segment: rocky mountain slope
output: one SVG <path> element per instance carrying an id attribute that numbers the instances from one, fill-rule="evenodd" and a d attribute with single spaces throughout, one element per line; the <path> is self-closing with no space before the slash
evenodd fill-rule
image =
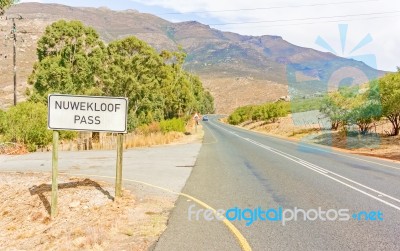
<path id="1" fill-rule="evenodd" d="M 197 22 L 172 23 L 151 14 L 140 13 L 134 10 L 120 11 L 113 11 L 106 8 L 77 8 L 54 4 L 24 3 L 13 6 L 5 15 L 9 17 L 20 15 L 24 18 L 17 21 L 18 35 L 18 42 L 17 59 L 19 99 L 23 99 L 27 76 L 31 73 L 33 63 L 36 59 L 35 51 L 36 43 L 47 25 L 59 19 L 73 20 L 77 19 L 95 28 L 106 42 L 127 36 L 134 35 L 150 44 L 158 50 L 175 50 L 180 46 L 186 51 L 188 55 L 185 65 L 186 69 L 199 75 L 208 89 L 212 92 L 216 99 L 217 113 L 227 113 L 239 105 L 259 103 L 274 100 L 281 96 L 288 95 L 288 86 L 296 87 L 297 81 L 316 80 L 323 83 L 328 81 L 335 70 L 345 67 L 356 68 L 369 77 L 382 75 L 384 73 L 369 67 L 361 62 L 338 57 L 330 53 L 326 53 L 294 45 L 277 36 L 243 36 L 238 34 L 216 30 Z M 0 106 L 4 107 L 9 105 L 12 101 L 12 42 L 10 38 L 11 21 L 3 17 L 0 21 L 0 38 L 8 38 L 0 43 Z M 308 93 L 324 91 L 328 87 L 320 84 L 311 85 L 299 88 Z M 336 78 L 346 77 L 344 73 L 340 73 Z"/>

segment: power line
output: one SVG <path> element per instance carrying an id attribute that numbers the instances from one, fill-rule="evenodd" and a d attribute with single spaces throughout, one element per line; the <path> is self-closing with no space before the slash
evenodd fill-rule
<path id="1" fill-rule="evenodd" d="M 349 4 L 358 3 L 373 2 L 377 2 L 382 0 L 363 0 L 361 1 L 352 1 L 338 2 L 320 3 L 310 4 L 296 5 L 276 6 L 260 8 L 252 8 L 234 9 L 224 10 L 204 11 L 183 12 L 180 12 L 161 13 L 161 15 L 175 15 L 194 14 L 215 13 L 233 12 L 244 11 L 250 11 L 267 10 L 278 9 L 291 8 L 310 7 L 327 6 L 332 5 Z"/>
<path id="2" fill-rule="evenodd" d="M 370 20 L 375 19 L 390 18 L 399 17 L 400 15 L 394 15 L 390 16 L 384 16 L 370 17 L 355 19 L 346 19 L 332 20 L 328 20 L 320 22 L 314 22 L 302 23 L 284 24 L 269 25 L 251 26 L 252 27 L 266 27 L 264 28 L 273 27 L 277 27 L 294 26 L 309 25 L 313 24 L 326 23 L 331 23 L 346 22 L 353 21 Z"/>
<path id="3" fill-rule="evenodd" d="M 354 17 L 365 16 L 376 15 L 389 14 L 400 13 L 400 9 L 396 11 L 385 12 L 367 13 L 360 14 L 346 15 L 329 16 L 323 17 L 305 18 L 289 19 L 273 20 L 255 21 L 241 22 L 221 23 L 209 24 L 207 25 L 214 26 L 235 25 L 250 24 L 269 23 L 284 22 L 297 21 L 318 20 L 322 19 L 341 18 Z"/>

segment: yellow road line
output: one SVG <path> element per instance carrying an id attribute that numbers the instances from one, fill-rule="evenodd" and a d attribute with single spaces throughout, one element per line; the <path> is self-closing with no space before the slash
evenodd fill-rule
<path id="1" fill-rule="evenodd" d="M 239 243 L 242 250 L 245 251 L 251 251 L 252 249 L 245 237 L 241 233 L 231 222 L 221 215 L 217 215 L 217 211 L 213 208 L 204 202 L 190 195 L 184 193 L 178 192 L 165 188 L 141 181 L 128 179 L 122 179 L 125 181 L 132 182 L 144 185 L 162 190 L 167 192 L 185 197 L 193 201 L 207 209 L 211 210 L 215 216 L 221 217 L 225 218 L 222 221 L 225 225 L 235 237 Z M 115 177 L 98 175 L 81 174 L 75 173 L 65 173 L 61 172 L 58 174 L 62 174 L 72 176 L 80 176 L 95 177 L 102 178 L 115 179 Z M 23 172 L 17 171 L 0 171 L 4 173 L 21 173 Z M 31 173 L 51 173 L 49 172 L 28 172 Z"/>

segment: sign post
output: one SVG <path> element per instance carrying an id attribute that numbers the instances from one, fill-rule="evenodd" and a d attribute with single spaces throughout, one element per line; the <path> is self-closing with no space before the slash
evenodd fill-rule
<path id="1" fill-rule="evenodd" d="M 116 182 L 115 187 L 115 197 L 122 197 L 122 171 L 123 149 L 123 134 L 127 132 L 127 121 L 128 99 L 121 97 L 108 97 L 90 96 L 72 95 L 50 94 L 48 97 L 48 128 L 53 131 L 52 175 L 51 213 L 51 217 L 55 217 L 57 213 L 58 185 L 57 181 L 58 171 L 58 158 L 59 130 L 107 132 L 118 133 L 117 140 Z"/>
<path id="2" fill-rule="evenodd" d="M 59 136 L 59 132 L 55 130 L 54 132 L 53 130 L 53 139 L 52 160 L 52 182 L 51 203 L 51 218 L 53 218 L 57 215 L 58 211 L 57 205 L 58 195 L 58 184 L 57 180 L 58 172 L 58 150 Z"/>
<path id="3" fill-rule="evenodd" d="M 120 134 L 120 132 L 117 136 L 117 155 L 116 170 L 116 174 L 115 193 L 115 197 L 121 197 L 122 195 L 122 170 L 123 150 L 123 134 Z"/>

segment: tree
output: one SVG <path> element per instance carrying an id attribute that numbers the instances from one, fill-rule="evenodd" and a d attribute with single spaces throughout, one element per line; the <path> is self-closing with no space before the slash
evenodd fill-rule
<path id="1" fill-rule="evenodd" d="M 326 115 L 326 117 L 330 119 L 331 123 L 331 130 L 337 130 L 341 126 L 346 126 L 349 122 L 349 118 L 351 117 L 350 112 L 354 107 L 354 99 L 358 94 L 358 87 L 344 87 L 339 89 L 339 90 L 335 92 L 329 93 L 324 97 L 321 105 L 320 112 Z"/>
<path id="2" fill-rule="evenodd" d="M 331 121 L 331 130 L 337 130 L 340 126 L 344 126 L 350 124 L 354 124 L 358 126 L 361 134 L 365 135 L 370 130 L 372 122 L 379 119 L 382 111 L 378 91 L 374 82 L 371 82 L 367 88 L 364 84 L 363 89 L 358 86 L 352 87 L 344 87 L 335 92 L 329 94 L 324 97 L 320 111 L 326 115 Z"/>
<path id="3" fill-rule="evenodd" d="M 168 77 L 163 65 L 163 59 L 157 54 L 155 50 L 144 42 L 134 37 L 128 37 L 121 40 L 115 41 L 109 44 L 107 48 L 107 54 L 102 73 L 102 85 L 104 94 L 114 96 L 123 96 L 129 98 L 129 109 L 133 117 L 137 117 L 143 123 L 149 123 L 155 120 L 160 120 L 164 118 L 164 113 L 163 109 L 164 99 L 162 91 L 163 83 L 167 81 Z"/>
<path id="4" fill-rule="evenodd" d="M 159 54 L 150 45 L 132 36 L 110 43 L 107 48 L 107 53 L 103 68 L 102 78 L 103 93 L 107 95 L 116 96 L 124 96 L 129 98 L 130 121 L 129 123 L 131 129 L 140 125 L 171 118 L 188 116 L 196 111 L 203 113 L 213 112 L 213 99 L 209 93 L 205 91 L 199 78 L 190 74 L 183 70 L 182 66 L 185 59 L 185 53 L 181 51 L 173 52 L 163 51 Z"/>
<path id="5" fill-rule="evenodd" d="M 33 72 L 29 78 L 29 84 L 34 86 L 33 93 L 29 93 L 31 96 L 31 100 L 46 102 L 47 96 L 50 93 L 85 94 L 101 94 L 99 75 L 104 56 L 105 47 L 94 28 L 86 27 L 79 21 L 68 21 L 60 20 L 47 27 L 45 32 L 38 42 L 37 54 L 39 62 L 35 64 Z"/>
<path id="6" fill-rule="evenodd" d="M 5 10 L 11 6 L 12 5 L 19 2 L 18 0 L 0 0 L 0 16 L 4 14 Z"/>
<path id="7" fill-rule="evenodd" d="M 369 83 L 368 88 L 358 93 L 358 95 L 352 99 L 352 109 L 349 113 L 349 121 L 357 125 L 359 128 L 361 134 L 364 135 L 368 133 L 372 126 L 372 122 L 380 119 L 382 115 L 382 108 L 379 95 L 379 88 L 375 80 Z"/>
<path id="8" fill-rule="evenodd" d="M 387 75 L 378 80 L 379 84 L 379 91 L 382 107 L 382 114 L 391 122 L 392 126 L 392 130 L 391 135 L 395 136 L 400 134 L 400 71 L 395 73 L 387 74 Z"/>
<path id="9" fill-rule="evenodd" d="M 204 113 L 214 111 L 213 99 L 209 93 L 205 91 L 199 78 L 188 73 L 182 69 L 186 54 L 181 50 L 174 52 L 163 51 L 159 53 L 146 43 L 132 36 L 111 43 L 105 46 L 94 29 L 85 26 L 79 21 L 68 22 L 63 20 L 54 23 L 46 28 L 46 32 L 38 43 L 37 53 L 39 62 L 35 64 L 33 72 L 28 80 L 34 87 L 30 94 L 30 101 L 46 102 L 49 93 L 58 93 L 96 95 L 123 96 L 129 99 L 128 129 L 132 130 L 140 125 L 171 118 L 188 116 L 196 110 Z"/>

